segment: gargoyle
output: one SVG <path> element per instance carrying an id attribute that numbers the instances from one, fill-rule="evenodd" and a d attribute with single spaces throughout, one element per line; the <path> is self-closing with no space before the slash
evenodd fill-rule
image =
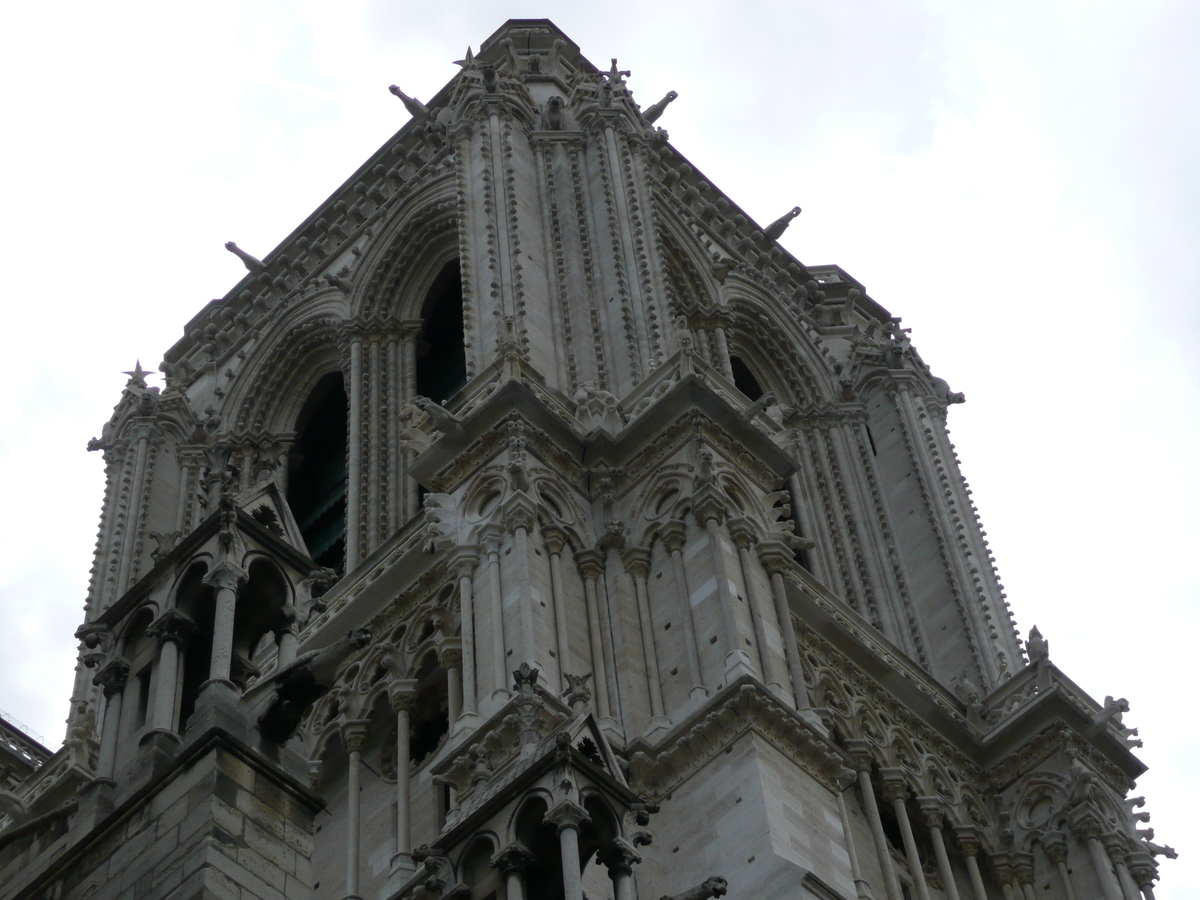
<path id="1" fill-rule="evenodd" d="M 390 93 L 400 99 L 415 121 L 424 121 L 430 116 L 429 111 L 427 107 L 419 101 L 414 98 L 407 95 L 396 85 L 391 85 L 388 89 Z"/>
<path id="2" fill-rule="evenodd" d="M 672 90 L 667 93 L 661 100 L 653 104 L 642 111 L 642 115 L 648 123 L 652 123 L 658 120 L 671 102 L 678 98 L 678 93 Z"/>
<path id="3" fill-rule="evenodd" d="M 439 404 L 428 398 L 421 396 L 414 397 L 414 403 L 422 409 L 429 417 L 433 425 L 444 434 L 457 435 L 462 434 L 462 425 L 459 419 Z"/>
<path id="4" fill-rule="evenodd" d="M 12 825 L 20 825 L 29 818 L 30 813 L 23 800 L 11 791 L 0 789 L 0 815 L 6 816 Z M 0 783 L 7 778 L 12 767 L 7 765 L 0 774 Z"/>
<path id="5" fill-rule="evenodd" d="M 238 257 L 252 274 L 259 274 L 265 270 L 265 266 L 263 262 L 240 249 L 235 242 L 229 241 L 224 245 L 227 250 Z"/>
<path id="6" fill-rule="evenodd" d="M 258 719 L 259 730 L 264 737 L 276 743 L 285 743 L 296 730 L 307 707 L 322 696 L 333 686 L 340 664 L 351 653 L 371 642 L 371 631 L 362 628 L 347 632 L 346 636 L 328 647 L 303 654 L 275 675 L 271 682 L 271 703 Z"/>
<path id="7" fill-rule="evenodd" d="M 665 895 L 659 900 L 706 900 L 710 898 L 721 897 L 727 893 L 727 880 L 716 875 L 707 879 L 699 885 L 687 891 L 673 896 Z"/>
<path id="8" fill-rule="evenodd" d="M 791 221 L 799 215 L 802 211 L 800 207 L 796 206 L 766 227 L 763 233 L 766 238 L 773 240 L 777 240 L 785 232 Z"/>

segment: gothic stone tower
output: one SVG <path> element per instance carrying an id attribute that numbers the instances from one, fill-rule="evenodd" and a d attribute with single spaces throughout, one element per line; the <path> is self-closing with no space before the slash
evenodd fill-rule
<path id="1" fill-rule="evenodd" d="M 136 368 L 100 438 L 108 478 L 65 748 L 1 797 L 0 896 L 7 898 L 179 898 L 625 900 L 666 896 L 907 900 L 1152 897 L 1157 852 L 1126 795 L 1141 771 L 1119 701 L 1094 702 L 1051 663 L 1041 635 L 1019 640 L 945 426 L 948 406 L 963 400 L 928 370 L 894 317 L 837 266 L 804 266 L 776 243 L 796 210 L 762 227 L 690 165 L 656 125 L 674 94 L 642 110 L 617 64 L 598 70 L 547 20 L 510 20 L 445 88 L 424 105 L 393 88 L 413 118 L 261 262 L 238 249 L 249 274 L 196 316 L 166 355 L 161 392 Z"/>

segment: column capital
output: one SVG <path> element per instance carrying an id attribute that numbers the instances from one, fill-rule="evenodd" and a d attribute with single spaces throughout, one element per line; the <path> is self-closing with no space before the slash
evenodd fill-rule
<path id="1" fill-rule="evenodd" d="M 727 525 L 731 538 L 739 549 L 749 549 L 757 543 L 760 535 L 757 527 L 748 517 L 739 516 L 729 518 Z"/>
<path id="2" fill-rule="evenodd" d="M 216 588 L 237 591 L 244 585 L 247 579 L 247 573 L 243 569 L 227 559 L 222 562 L 205 576 L 202 581 L 204 585 Z"/>
<path id="3" fill-rule="evenodd" d="M 441 666 L 445 669 L 457 668 L 461 670 L 463 661 L 463 655 L 460 642 L 456 639 L 452 641 L 448 641 L 438 649 L 438 656 Z"/>
<path id="4" fill-rule="evenodd" d="M 1033 884 L 1034 878 L 1034 858 L 1031 853 L 1023 852 L 1019 852 L 1012 855 L 1012 865 L 1017 883 L 1021 885 L 1029 885 Z"/>
<path id="5" fill-rule="evenodd" d="M 1138 886 L 1144 890 L 1148 886 L 1152 887 L 1157 875 L 1157 865 L 1151 853 L 1139 850 L 1129 855 L 1128 864 L 1130 873 Z"/>
<path id="6" fill-rule="evenodd" d="M 548 553 L 553 556 L 560 555 L 567 544 L 567 539 L 565 531 L 560 527 L 556 525 L 546 525 L 541 528 L 542 537 L 547 549 Z"/>
<path id="7" fill-rule="evenodd" d="M 388 685 L 389 702 L 394 712 L 407 711 L 411 710 L 416 696 L 417 681 L 413 679 L 394 679 Z"/>
<path id="8" fill-rule="evenodd" d="M 297 607 L 290 603 L 287 603 L 280 612 L 279 618 L 282 626 L 280 630 L 295 635 L 299 633 L 301 621 L 305 618 Z"/>
<path id="9" fill-rule="evenodd" d="M 603 551 L 595 548 L 590 548 L 576 552 L 576 560 L 580 570 L 585 578 L 599 578 L 604 570 L 605 557 Z"/>
<path id="10" fill-rule="evenodd" d="M 1100 836 L 1101 841 L 1107 854 L 1114 864 L 1126 861 L 1129 855 L 1129 850 L 1128 839 L 1118 833 L 1110 832 Z"/>
<path id="11" fill-rule="evenodd" d="M 454 548 L 447 563 L 457 578 L 471 578 L 479 565 L 482 548 L 473 544 L 463 544 Z"/>
<path id="12" fill-rule="evenodd" d="M 157 638 L 160 644 L 173 640 L 178 646 L 183 647 L 187 639 L 195 629 L 195 624 L 191 618 L 176 609 L 168 609 L 152 622 L 146 631 L 149 636 Z"/>
<path id="13" fill-rule="evenodd" d="M 925 825 L 929 828 L 941 828 L 945 819 L 945 813 L 941 801 L 938 797 L 926 796 L 919 796 L 915 799 Z"/>
<path id="14" fill-rule="evenodd" d="M 504 532 L 503 526 L 495 522 L 489 522 L 480 528 L 479 532 L 479 536 L 485 551 L 489 556 L 498 553 Z"/>
<path id="15" fill-rule="evenodd" d="M 864 739 L 858 738 L 851 738 L 844 741 L 844 746 L 851 756 L 856 767 L 861 771 L 870 771 L 873 760 L 873 756 L 870 743 Z"/>
<path id="16" fill-rule="evenodd" d="M 892 803 L 898 800 L 903 801 L 907 799 L 909 791 L 906 773 L 902 768 L 880 768 L 880 774 L 882 798 L 886 802 Z"/>
<path id="17" fill-rule="evenodd" d="M 1071 818 L 1070 823 L 1071 830 L 1082 840 L 1098 839 L 1101 832 L 1101 819 L 1093 810 L 1086 808 L 1077 809 Z"/>
<path id="18" fill-rule="evenodd" d="M 673 520 L 665 523 L 659 528 L 659 537 L 667 551 L 671 553 L 681 551 L 686 541 L 686 523 L 682 520 Z"/>
<path id="19" fill-rule="evenodd" d="M 1068 847 L 1065 833 L 1058 831 L 1048 831 L 1042 835 L 1040 840 L 1049 860 L 1056 865 L 1061 862 L 1066 862 Z"/>
<path id="20" fill-rule="evenodd" d="M 756 549 L 762 563 L 770 575 L 787 571 L 789 567 L 795 564 L 794 554 L 788 546 L 780 540 L 759 541 Z"/>
<path id="21" fill-rule="evenodd" d="M 534 856 L 520 842 L 514 841 L 496 854 L 491 861 L 492 867 L 500 870 L 503 874 L 507 875 L 513 872 L 519 872 L 524 873 L 529 866 L 534 862 Z"/>
<path id="22" fill-rule="evenodd" d="M 632 875 L 633 866 L 641 861 L 641 857 L 632 846 L 620 838 L 614 838 L 606 849 L 600 856 L 599 861 L 609 869 L 610 875 L 617 874 Z"/>
<path id="23" fill-rule="evenodd" d="M 544 818 L 544 822 L 555 826 L 559 833 L 568 828 L 572 828 L 578 831 L 581 826 L 590 822 L 590 817 L 583 807 L 571 800 L 564 800 L 547 812 Z"/>
<path id="24" fill-rule="evenodd" d="M 120 657 L 111 660 L 98 670 L 93 679 L 93 684 L 103 687 L 104 696 L 109 699 L 122 691 L 127 681 L 130 669 L 130 662 Z"/>
<path id="25" fill-rule="evenodd" d="M 703 527 L 707 527 L 708 521 L 716 521 L 719 525 L 724 521 L 726 514 L 726 502 L 723 496 L 718 494 L 718 490 L 712 483 L 702 485 L 695 493 L 693 501 L 693 513 L 697 522 Z"/>
<path id="26" fill-rule="evenodd" d="M 956 842 L 965 857 L 976 857 L 981 849 L 981 841 L 979 833 L 975 826 L 955 826 L 953 830 Z"/>
<path id="27" fill-rule="evenodd" d="M 341 731 L 343 742 L 347 752 L 361 751 L 369 733 L 369 721 L 364 719 L 347 720 L 342 724 Z"/>
<path id="28" fill-rule="evenodd" d="M 990 854 L 991 863 L 997 879 L 1000 884 L 1012 884 L 1014 877 L 1011 855 L 1005 851 L 1001 851 Z"/>
<path id="29" fill-rule="evenodd" d="M 521 490 L 510 496 L 503 509 L 504 525 L 508 532 L 513 533 L 519 530 L 532 531 L 536 518 L 536 508 L 531 498 Z"/>
<path id="30" fill-rule="evenodd" d="M 649 548 L 643 547 L 629 547 L 622 552 L 622 559 L 629 574 L 636 578 L 644 578 L 648 576 L 651 558 L 651 552 Z"/>

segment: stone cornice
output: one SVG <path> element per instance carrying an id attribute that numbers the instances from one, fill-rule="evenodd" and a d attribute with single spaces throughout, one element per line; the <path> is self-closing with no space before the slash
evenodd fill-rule
<path id="1" fill-rule="evenodd" d="M 655 798 L 663 797 L 700 770 L 719 753 L 747 734 L 754 734 L 769 742 L 830 790 L 837 792 L 839 773 L 849 765 L 849 758 L 833 742 L 750 677 L 743 677 L 722 690 L 690 718 L 676 726 L 657 747 L 635 750 L 630 757 L 629 777 L 631 788 Z"/>

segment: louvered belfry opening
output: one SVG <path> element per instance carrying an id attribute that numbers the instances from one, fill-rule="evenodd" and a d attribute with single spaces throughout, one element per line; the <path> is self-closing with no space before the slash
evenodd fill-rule
<path id="1" fill-rule="evenodd" d="M 341 576 L 344 572 L 347 483 L 347 398 L 341 372 L 325 375 L 318 383 L 303 406 L 297 425 L 297 437 L 290 454 L 287 498 L 312 560 L 335 571 Z"/>

